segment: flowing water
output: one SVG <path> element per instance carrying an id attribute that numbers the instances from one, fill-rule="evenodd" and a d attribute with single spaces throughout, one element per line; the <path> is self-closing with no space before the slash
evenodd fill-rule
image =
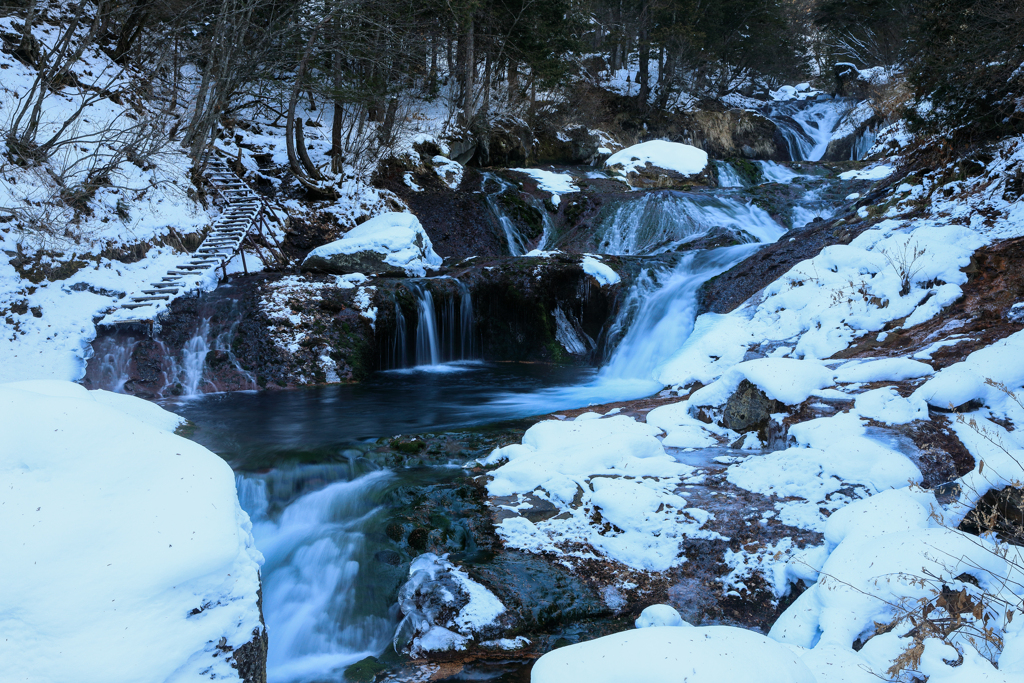
<path id="1" fill-rule="evenodd" d="M 472 429 L 497 422 L 600 403 L 644 397 L 662 389 L 657 372 L 683 344 L 693 329 L 698 286 L 784 234 L 785 229 L 743 195 L 744 181 L 728 167 L 719 166 L 728 186 L 715 192 L 662 192 L 638 194 L 608 208 L 599 223 L 600 251 L 645 259 L 607 334 L 611 353 L 600 370 L 513 363 L 487 363 L 477 360 L 473 304 L 468 288 L 456 281 L 432 290 L 432 280 L 411 280 L 406 284 L 415 308 L 396 302 L 395 338 L 383 353 L 390 354 L 390 369 L 358 385 L 332 385 L 296 391 L 222 394 L 166 404 L 197 425 L 193 438 L 226 458 L 237 469 L 240 501 L 253 520 L 257 545 L 264 554 L 264 611 L 270 637 L 268 672 L 271 683 L 340 681 L 345 666 L 388 648 L 398 621 L 393 595 L 404 576 L 381 558 L 384 519 L 390 496 L 404 484 L 463 476 L 458 466 L 391 471 L 376 469 L 365 456 L 379 438 Z M 218 343 L 201 324 L 176 363 L 178 380 L 187 391 L 202 388 L 203 370 L 198 358 Z M 825 129 L 834 111 L 816 104 L 794 124 L 802 130 L 794 148 L 807 157 L 817 153 L 822 143 L 807 128 Z M 794 226 L 833 209 L 817 188 L 808 187 L 792 216 Z M 685 252 L 687 242 L 721 229 L 736 237 L 734 246 Z M 767 162 L 761 165 L 765 183 L 796 182 L 799 174 L 784 166 Z M 499 216 L 512 254 L 527 252 L 528 241 Z M 104 362 L 112 379 L 126 362 L 118 352 L 106 350 Z"/>
<path id="2" fill-rule="evenodd" d="M 792 101 L 772 103 L 768 108 L 767 115 L 777 125 L 787 142 L 791 159 L 795 161 L 818 161 L 824 156 L 833 133 L 843 118 L 853 107 L 852 101 L 840 98 L 827 98 L 808 102 L 802 101 Z"/>

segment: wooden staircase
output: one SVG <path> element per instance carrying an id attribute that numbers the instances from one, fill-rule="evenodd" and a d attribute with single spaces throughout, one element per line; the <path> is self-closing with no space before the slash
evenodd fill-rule
<path id="1" fill-rule="evenodd" d="M 198 290 L 210 290 L 216 287 L 220 277 L 219 268 L 225 276 L 226 264 L 239 252 L 243 241 L 254 230 L 261 231 L 269 213 L 261 197 L 254 192 L 216 155 L 211 154 L 207 159 L 206 175 L 212 187 L 225 206 L 223 213 L 212 225 L 205 239 L 187 261 L 170 270 L 158 281 L 124 299 L 116 309 L 105 316 L 97 325 L 104 326 L 138 326 L 150 328 L 160 314 L 165 313 L 173 299 Z"/>

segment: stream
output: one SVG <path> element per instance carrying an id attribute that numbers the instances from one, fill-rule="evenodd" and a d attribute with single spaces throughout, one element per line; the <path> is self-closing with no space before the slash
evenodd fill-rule
<path id="1" fill-rule="evenodd" d="M 827 198 L 828 181 L 805 183 L 783 226 L 747 197 L 766 183 L 792 184 L 809 178 L 785 165 L 759 161 L 761 180 L 754 184 L 725 162 L 719 162 L 720 189 L 703 191 L 639 193 L 608 208 L 597 228 L 601 253 L 653 257 L 630 287 L 607 334 L 611 351 L 600 369 L 476 361 L 470 295 L 437 312 L 428 288 L 412 281 L 408 287 L 419 303 L 415 332 L 407 315 L 400 320 L 389 370 L 376 373 L 369 381 L 276 392 L 238 391 L 164 399 L 163 404 L 196 425 L 192 438 L 224 457 L 236 470 L 240 502 L 251 518 L 257 546 L 265 554 L 263 607 L 270 638 L 268 672 L 271 683 L 341 681 L 346 666 L 389 649 L 400 616 L 394 597 L 408 565 L 388 561 L 385 527 L 389 508 L 402 488 L 464 478 L 461 464 L 491 449 L 500 430 L 525 430 L 524 418 L 603 403 L 647 397 L 663 389 L 656 372 L 678 350 L 693 329 L 697 287 L 785 234 L 838 210 L 839 200 Z M 820 158 L 847 103 L 829 101 L 808 106 L 780 105 L 775 108 L 794 160 Z M 463 433 L 462 446 L 417 467 L 390 467 L 374 457 L 375 449 L 418 434 Z M 511 188 L 497 175 L 486 173 L 484 186 L 497 187 L 488 197 L 513 256 L 546 245 L 552 237 L 550 225 L 534 236 L 521 235 L 503 212 L 500 194 Z M 450 680 L 525 680 L 526 664 L 497 663 Z M 694 251 L 679 250 L 689 241 L 716 228 L 736 236 L 734 246 Z M 166 370 L 192 393 L 206 381 L 187 355 Z M 111 388 L 117 389 L 119 350 L 104 349 Z M 231 348 L 230 339 L 196 341 L 192 348 Z M 470 552 L 457 559 L 475 561 Z"/>

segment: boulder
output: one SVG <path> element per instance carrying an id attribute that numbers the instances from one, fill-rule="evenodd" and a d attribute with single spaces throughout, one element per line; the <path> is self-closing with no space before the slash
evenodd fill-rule
<path id="1" fill-rule="evenodd" d="M 430 240 L 415 215 L 405 213 L 389 212 L 374 217 L 346 233 L 341 239 L 316 248 L 308 254 L 302 265 L 304 270 L 341 275 L 356 273 L 373 273 L 384 276 L 425 276 L 428 269 L 438 269 L 443 261 L 433 250 Z"/>
<path id="2" fill-rule="evenodd" d="M 609 157 L 605 163 L 607 169 L 612 173 L 621 176 L 633 188 L 684 188 L 697 184 L 711 185 L 717 182 L 714 172 L 714 165 L 708 164 L 708 153 L 694 146 L 662 140 L 653 140 L 621 150 Z"/>
<path id="3" fill-rule="evenodd" d="M 784 405 L 778 401 L 771 399 L 760 389 L 748 380 L 744 379 L 726 403 L 724 407 L 722 420 L 725 427 L 741 433 L 766 430 L 770 421 L 770 414 L 784 411 Z"/>

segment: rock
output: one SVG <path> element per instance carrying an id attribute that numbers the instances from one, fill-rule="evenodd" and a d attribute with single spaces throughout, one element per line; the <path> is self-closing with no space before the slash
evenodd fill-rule
<path id="1" fill-rule="evenodd" d="M 517 551 L 507 551 L 495 557 L 491 562 L 473 568 L 473 576 L 487 585 L 509 610 L 516 613 L 523 627 L 530 630 L 548 627 L 558 624 L 583 620 L 607 614 L 608 608 L 589 586 L 562 567 L 553 564 L 540 557 Z"/>
<path id="2" fill-rule="evenodd" d="M 990 490 L 979 499 L 974 509 L 969 512 L 960 526 L 961 530 L 976 534 L 995 532 L 998 537 L 1005 542 L 1024 547 L 1024 489 L 1017 486 L 1007 486 L 998 490 Z"/>
<path id="3" fill-rule="evenodd" d="M 722 421 L 726 427 L 740 433 L 766 430 L 771 422 L 770 414 L 785 411 L 784 405 L 778 401 L 770 399 L 762 390 L 748 380 L 744 379 L 726 403 L 723 410 Z M 761 442 L 769 442 L 767 432 Z"/>
<path id="4" fill-rule="evenodd" d="M 1020 324 L 1024 324 L 1024 303 L 1017 303 L 1012 306 L 1007 313 L 1007 318 L 1011 323 Z"/>
<path id="5" fill-rule="evenodd" d="M 495 165 L 502 166 L 523 166 L 532 161 L 531 156 L 534 149 L 534 134 L 528 125 L 520 119 L 504 117 L 490 121 L 487 129 L 476 132 L 477 143 L 472 161 L 474 165 L 483 167 Z"/>
<path id="6" fill-rule="evenodd" d="M 606 167 L 611 173 L 621 176 L 631 187 L 648 189 L 661 188 L 687 189 L 695 184 L 712 185 L 717 183 L 714 164 L 708 164 L 708 154 L 695 146 L 659 140 L 654 140 L 621 150 L 607 159 Z"/>
<path id="7" fill-rule="evenodd" d="M 441 258 L 434 252 L 429 238 L 414 215 L 405 213 L 389 212 L 374 217 L 349 231 L 341 239 L 316 248 L 308 254 L 302 265 L 305 270 L 332 274 L 373 273 L 384 276 L 397 277 L 409 275 L 423 277 L 428 269 L 438 269 L 442 264 Z"/>

